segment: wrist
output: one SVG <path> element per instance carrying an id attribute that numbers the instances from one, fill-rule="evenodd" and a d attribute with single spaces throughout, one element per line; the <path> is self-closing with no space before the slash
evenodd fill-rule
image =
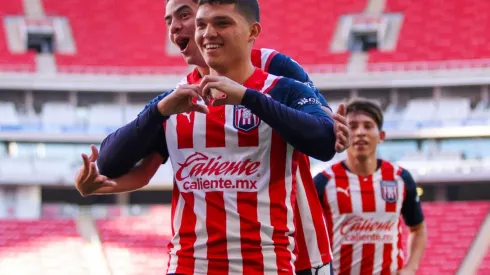
<path id="1" fill-rule="evenodd" d="M 412 264 L 409 264 L 405 265 L 404 269 L 408 271 L 413 271 L 415 274 L 416 270 L 417 272 L 418 266 Z"/>
<path id="2" fill-rule="evenodd" d="M 166 100 L 160 100 L 157 104 L 157 108 L 159 113 L 163 116 L 169 116 L 172 114 L 170 114 L 165 111 L 169 109 L 168 108 L 166 105 Z"/>

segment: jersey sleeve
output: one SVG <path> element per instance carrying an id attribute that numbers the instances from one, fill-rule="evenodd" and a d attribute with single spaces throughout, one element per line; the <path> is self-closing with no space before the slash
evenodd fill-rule
<path id="1" fill-rule="evenodd" d="M 319 173 L 314 177 L 314 181 L 318 196 L 321 203 L 323 205 L 327 204 L 329 202 L 324 202 L 324 198 L 325 190 L 329 180 L 329 176 L 328 178 L 324 173 Z"/>
<path id="2" fill-rule="evenodd" d="M 420 199 L 417 193 L 416 184 L 413 178 L 407 170 L 403 169 L 400 175 L 403 180 L 405 185 L 406 195 L 404 200 L 402 206 L 401 212 L 404 219 L 406 225 L 410 227 L 416 226 L 420 224 L 424 221 L 424 216 L 422 210 Z"/>
<path id="3" fill-rule="evenodd" d="M 102 142 L 98 159 L 97 164 L 100 174 L 104 175 L 111 178 L 117 178 L 129 172 L 131 168 L 144 158 L 153 152 L 157 151 L 161 154 L 165 161 L 169 158 L 163 128 L 163 123 L 168 117 L 163 116 L 159 113 L 157 105 L 159 101 L 158 98 L 162 99 L 170 93 L 165 93 L 151 101 L 137 117 L 136 119 L 107 136 Z"/>
<path id="4" fill-rule="evenodd" d="M 268 70 L 269 73 L 274 75 L 281 76 L 293 79 L 303 83 L 312 89 L 322 106 L 326 107 L 331 109 L 327 102 L 323 96 L 319 91 L 304 69 L 301 66 L 301 65 L 291 58 L 281 53 L 277 52 L 271 60 Z"/>
<path id="5" fill-rule="evenodd" d="M 335 136 L 333 128 L 334 123 L 330 116 L 322 109 L 318 99 L 310 88 L 300 82 L 285 78 L 281 78 L 267 95 L 255 90 L 247 89 L 241 103 L 280 134 L 279 135 L 295 148 L 307 155 L 322 161 L 328 161 L 335 155 Z"/>

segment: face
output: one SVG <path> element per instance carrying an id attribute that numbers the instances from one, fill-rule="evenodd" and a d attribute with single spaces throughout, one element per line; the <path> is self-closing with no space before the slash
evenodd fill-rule
<path id="1" fill-rule="evenodd" d="M 235 4 L 205 4 L 198 7 L 196 19 L 196 26 L 195 39 L 199 49 L 205 61 L 209 67 L 217 71 L 226 70 L 234 65 L 246 60 L 250 61 L 250 52 L 254 41 L 260 33 L 260 24 L 256 23 L 251 23 L 235 9 Z"/>
<path id="2" fill-rule="evenodd" d="M 191 65 L 206 66 L 206 65 L 197 47 L 194 39 L 195 27 L 195 18 L 198 5 L 191 0 L 170 0 L 166 6 L 166 11 L 165 20 L 169 30 L 168 32 L 170 41 L 180 49 L 182 55 L 187 63 Z"/>
<path id="3" fill-rule="evenodd" d="M 346 115 L 346 119 L 349 126 L 351 130 L 352 138 L 352 142 L 351 146 L 347 149 L 347 153 L 349 157 L 353 157 L 360 160 L 364 160 L 372 157 L 376 158 L 376 153 L 377 145 L 383 141 L 385 137 L 385 132 L 379 129 L 374 119 L 368 115 L 359 111 L 354 113 L 350 113 Z"/>

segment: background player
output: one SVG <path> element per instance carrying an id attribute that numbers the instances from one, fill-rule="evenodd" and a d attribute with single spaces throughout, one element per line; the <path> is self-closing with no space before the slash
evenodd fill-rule
<path id="1" fill-rule="evenodd" d="M 364 99 L 355 99 L 346 105 L 346 118 L 352 132 L 353 144 L 347 150 L 347 160 L 335 164 L 315 177 L 315 182 L 325 213 L 333 245 L 334 259 L 334 269 L 336 274 L 394 274 L 397 270 L 399 274 L 415 274 L 425 248 L 427 235 L 422 211 L 414 180 L 408 171 L 389 162 L 376 158 L 376 147 L 385 139 L 385 133 L 382 129 L 383 117 L 381 108 L 374 102 Z M 410 230 L 408 241 L 409 255 L 405 267 L 401 243 L 401 216 Z"/>
<path id="2" fill-rule="evenodd" d="M 314 189 L 309 170 L 308 158 L 306 156 L 299 161 L 299 170 L 303 172 L 300 176 L 303 184 L 299 186 L 297 203 L 301 207 L 296 207 L 298 217 L 297 221 L 301 224 L 299 228 L 298 240 L 299 256 L 297 262 L 297 270 L 304 270 L 308 273 L 310 268 L 321 266 L 330 261 L 328 240 L 327 233 L 320 212 L 320 205 L 313 194 Z M 97 159 L 98 153 L 96 148 L 92 145 L 92 153 L 91 157 L 83 156 L 84 164 L 78 173 L 76 182 L 79 190 L 84 195 L 88 195 L 94 192 L 99 194 L 132 191 L 140 188 L 147 184 L 158 168 L 163 159 L 159 154 L 153 154 L 146 158 L 142 164 L 135 167 L 123 177 L 120 172 L 113 172 L 114 168 L 106 172 L 110 175 L 119 175 L 116 180 L 108 180 L 106 176 L 101 176 L 93 163 Z M 206 74 L 208 70 L 195 44 L 193 37 L 195 26 L 194 22 L 197 3 L 191 0 L 172 0 L 167 3 L 165 19 L 169 28 L 170 40 L 180 48 L 183 56 L 188 63 L 197 65 L 196 70 L 192 75 L 194 79 L 199 79 L 201 74 Z M 252 54 L 252 60 L 257 67 L 261 66 L 273 74 L 291 77 L 299 81 L 306 82 L 309 86 L 314 87 L 307 75 L 298 64 L 286 56 L 271 50 L 254 50 Z M 336 149 L 338 153 L 348 146 L 348 131 L 344 118 L 339 114 L 335 114 L 337 139 Z M 116 159 L 123 162 L 131 158 L 126 155 Z M 124 163 L 117 168 L 128 166 Z M 105 167 L 103 159 L 101 167 Z M 318 94 L 323 102 L 323 97 Z M 340 109 L 342 114 L 343 105 Z M 308 238 L 303 237 L 308 234 Z M 140 160 L 136 159 L 134 163 Z"/>

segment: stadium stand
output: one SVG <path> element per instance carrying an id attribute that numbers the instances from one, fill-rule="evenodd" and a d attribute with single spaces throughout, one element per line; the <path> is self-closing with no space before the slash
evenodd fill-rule
<path id="1" fill-rule="evenodd" d="M 0 220 L 0 263 L 0 274 L 7 274 L 39 275 L 48 274 L 57 275 L 68 274 L 81 275 L 88 274 L 88 267 L 90 263 L 86 260 L 83 252 L 85 244 L 79 235 L 74 220 L 52 220 L 42 219 L 38 220 L 21 221 L 17 220 Z"/>
<path id="2" fill-rule="evenodd" d="M 433 202 L 423 204 L 423 208 L 428 231 L 428 242 L 424 257 L 417 274 L 422 275 L 445 274 L 455 274 L 479 230 L 479 228 L 490 209 L 490 202 Z M 403 242 L 406 242 L 407 234 L 406 228 L 404 231 Z"/>
<path id="3" fill-rule="evenodd" d="M 161 1 L 98 1 L 90 2 L 79 0 L 69 0 L 60 2 L 56 0 L 43 0 L 44 8 L 47 15 L 66 16 L 70 22 L 78 53 L 71 55 L 55 54 L 59 72 L 74 72 L 73 67 L 81 67 L 85 66 L 96 67 L 129 67 L 132 72 L 156 70 L 156 66 L 171 71 L 172 67 L 185 66 L 184 62 L 180 56 L 169 56 L 166 52 L 166 26 L 163 18 L 164 6 Z M 143 9 L 146 12 L 135 12 Z"/>
<path id="4" fill-rule="evenodd" d="M 298 1 L 290 1 L 286 2 L 279 0 L 261 1 L 262 17 L 262 21 L 264 34 L 259 40 L 257 46 L 262 47 L 273 48 L 283 52 L 287 53 L 303 65 L 339 64 L 344 66 L 347 62 L 349 54 L 345 53 L 335 54 L 329 53 L 330 44 L 334 33 L 337 20 L 344 14 L 362 12 L 366 4 L 366 0 L 358 0 L 318 1 L 314 0 Z M 316 7 L 314 8 L 308 8 L 308 13 L 298 12 L 305 9 L 305 7 Z M 284 43 L 284 39 L 288 39 L 288 43 Z M 276 9 L 279 5 L 282 9 Z M 339 70 L 344 69 L 340 65 Z M 288 17 L 283 15 L 288 13 Z M 306 16 L 309 20 L 304 20 Z"/>
<path id="5" fill-rule="evenodd" d="M 34 63 L 35 53 L 16 53 L 14 54 L 10 52 L 7 43 L 7 39 L 3 39 L 6 37 L 5 29 L 2 25 L 0 28 L 0 71 L 11 72 L 31 72 L 35 70 L 35 61 Z M 2 19 L 2 24 L 5 16 L 23 15 L 22 1 L 18 0 L 12 0 L 10 1 L 3 1 L 2 5 L 0 5 L 0 19 Z"/>
<path id="6" fill-rule="evenodd" d="M 123 217 L 115 219 L 97 221 L 97 225 L 99 230 L 104 251 L 111 270 L 115 274 L 129 274 L 133 275 L 162 274 L 162 270 L 166 270 L 168 259 L 167 246 L 172 234 L 170 224 L 171 219 L 169 207 L 153 207 L 148 216 L 134 217 Z"/>
<path id="7" fill-rule="evenodd" d="M 384 13 L 403 13 L 404 20 L 400 35 L 400 39 L 394 52 L 384 52 L 374 51 L 370 53 L 369 62 L 374 63 L 386 62 L 435 61 L 458 60 L 485 59 L 490 58 L 490 50 L 487 46 L 490 42 L 486 30 L 486 26 L 490 25 L 490 18 L 483 11 L 490 10 L 490 1 L 474 1 L 470 4 L 463 0 L 456 0 L 442 3 L 438 1 L 418 1 L 388 0 Z"/>
<path id="8" fill-rule="evenodd" d="M 485 275 L 490 274 L 490 249 L 488 249 L 488 250 L 485 257 L 482 262 L 477 272 L 477 275 Z"/>

